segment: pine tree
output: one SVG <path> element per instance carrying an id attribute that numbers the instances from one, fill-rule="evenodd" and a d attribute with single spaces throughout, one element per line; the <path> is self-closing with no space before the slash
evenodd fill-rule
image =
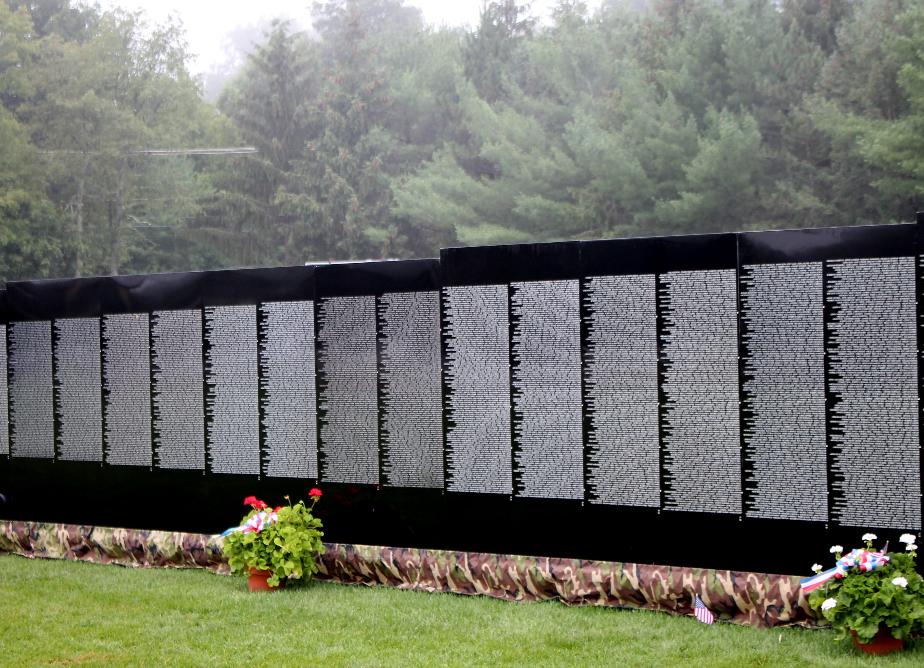
<path id="1" fill-rule="evenodd" d="M 482 98 L 490 102 L 505 99 L 510 93 L 515 70 L 518 64 L 515 54 L 519 43 L 531 35 L 536 20 L 528 15 L 529 5 L 519 3 L 515 0 L 502 0 L 486 3 L 480 11 L 478 28 L 466 37 L 463 59 L 466 75 L 475 86 Z"/>
<path id="2" fill-rule="evenodd" d="M 896 16 L 896 23 L 904 29 L 893 34 L 885 43 L 886 52 L 898 68 L 894 80 L 900 91 L 901 99 L 880 111 L 902 109 L 894 115 L 883 113 L 881 117 L 841 116 L 835 132 L 853 132 L 857 138 L 857 151 L 870 164 L 881 170 L 874 184 L 884 195 L 895 198 L 909 211 L 921 207 L 924 202 L 924 31 L 924 7 L 912 3 L 907 10 Z M 902 216 L 903 211 L 895 211 L 896 217 Z"/>
<path id="3" fill-rule="evenodd" d="M 905 0 L 866 0 L 856 6 L 851 16 L 840 24 L 837 31 L 837 47 L 826 63 L 817 89 L 818 93 L 811 101 L 808 115 L 828 142 L 829 150 L 815 161 L 824 165 L 828 183 L 822 197 L 836 212 L 828 222 L 832 224 L 860 224 L 905 219 L 914 207 L 912 192 L 903 177 L 893 182 L 896 164 L 878 152 L 877 142 L 888 142 L 889 138 L 911 112 L 910 99 L 900 83 L 900 71 L 910 54 L 898 47 L 900 35 L 908 36 L 914 24 L 914 12 L 905 13 L 916 4 Z"/>
<path id="4" fill-rule="evenodd" d="M 237 158 L 229 165 L 219 165 L 214 178 L 219 189 L 206 226 L 199 229 L 201 234 L 216 241 L 240 265 L 281 263 L 288 264 L 303 262 L 303 250 L 299 244 L 299 220 L 283 212 L 277 199 L 282 189 L 291 179 L 296 163 L 303 155 L 307 144 L 318 132 L 308 110 L 320 91 L 320 51 L 303 33 L 293 32 L 288 23 L 278 21 L 271 24 L 264 41 L 249 57 L 245 69 L 220 98 L 219 106 L 235 125 L 243 142 L 256 148 L 256 155 Z"/>
<path id="5" fill-rule="evenodd" d="M 13 10 L 7 3 L 0 3 L 0 138 L 0 281 L 55 275 L 63 262 L 68 246 L 61 219 L 45 194 L 46 180 L 36 151 L 29 141 L 28 129 L 21 124 L 12 112 L 34 95 L 35 91 L 30 75 L 35 49 L 30 39 L 34 29 L 30 15 L 25 9 Z"/>
<path id="6" fill-rule="evenodd" d="M 388 104 L 383 71 L 375 56 L 374 44 L 367 37 L 373 26 L 359 4 L 351 2 L 322 5 L 319 22 L 325 49 L 325 79 L 320 93 L 307 112 L 319 132 L 308 141 L 303 154 L 279 199 L 284 211 L 300 221 L 299 242 L 314 259 L 380 258 L 400 255 L 402 245 L 397 228 L 390 219 L 392 197 L 386 165 L 394 141 L 381 124 Z"/>

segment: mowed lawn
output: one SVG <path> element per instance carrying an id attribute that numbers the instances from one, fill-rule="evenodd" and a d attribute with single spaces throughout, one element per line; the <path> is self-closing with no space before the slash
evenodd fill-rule
<path id="1" fill-rule="evenodd" d="M 899 655 L 878 659 L 860 654 L 847 643 L 836 643 L 833 632 L 796 629 L 763 630 L 722 624 L 707 626 L 694 620 L 657 613 L 585 607 L 570 608 L 555 602 L 511 603 L 485 598 L 317 583 L 270 594 L 248 594 L 243 578 L 220 576 L 201 570 L 151 570 L 0 555 L 0 665 L 7 666 L 528 666 L 924 666 L 924 640 Z"/>

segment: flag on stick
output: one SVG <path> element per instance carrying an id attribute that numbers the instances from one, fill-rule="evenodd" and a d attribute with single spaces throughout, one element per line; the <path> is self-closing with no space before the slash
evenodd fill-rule
<path id="1" fill-rule="evenodd" d="M 694 596 L 694 613 L 696 618 L 701 622 L 710 625 L 714 623 L 714 615 L 705 605 L 696 593 Z"/>

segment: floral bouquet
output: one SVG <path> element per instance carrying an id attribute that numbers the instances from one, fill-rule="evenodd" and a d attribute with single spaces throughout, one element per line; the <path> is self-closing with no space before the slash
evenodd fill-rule
<path id="1" fill-rule="evenodd" d="M 284 578 L 288 580 L 310 578 L 318 569 L 317 559 L 323 549 L 322 522 L 311 513 L 322 494 L 320 489 L 314 488 L 309 491 L 310 506 L 301 500 L 293 505 L 287 495 L 288 505 L 271 508 L 263 501 L 253 496 L 244 499 L 244 505 L 252 508 L 243 518 L 241 524 L 224 532 L 223 552 L 233 573 L 247 574 L 256 571 L 268 571 L 270 575 L 266 583 L 271 587 L 277 587 Z"/>
<path id="2" fill-rule="evenodd" d="M 869 643 L 883 629 L 888 629 L 894 639 L 905 640 L 924 631 L 924 579 L 916 570 L 916 536 L 904 533 L 899 540 L 905 548 L 902 552 L 889 553 L 886 548 L 874 550 L 873 543 L 877 538 L 876 534 L 868 533 L 862 537 L 866 547 L 852 550 L 845 554 L 842 545 L 833 545 L 830 550 L 836 560 L 835 566 L 825 571 L 819 563 L 812 568 L 816 575 L 802 579 L 802 590 L 809 595 L 809 605 L 819 611 L 845 638 L 849 630 L 859 643 Z"/>

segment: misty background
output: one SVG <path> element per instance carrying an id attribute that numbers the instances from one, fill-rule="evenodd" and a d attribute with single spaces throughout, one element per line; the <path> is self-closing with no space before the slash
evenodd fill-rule
<path id="1" fill-rule="evenodd" d="M 910 221 L 924 202 L 924 4 L 913 0 L 631 0 L 443 3 L 432 0 L 332 0 L 299 6 L 277 0 L 177 3 L 108 0 L 101 4 L 65 0 L 1 1 L 0 9 L 0 280 L 293 264 L 314 260 L 429 257 L 448 246 Z"/>

